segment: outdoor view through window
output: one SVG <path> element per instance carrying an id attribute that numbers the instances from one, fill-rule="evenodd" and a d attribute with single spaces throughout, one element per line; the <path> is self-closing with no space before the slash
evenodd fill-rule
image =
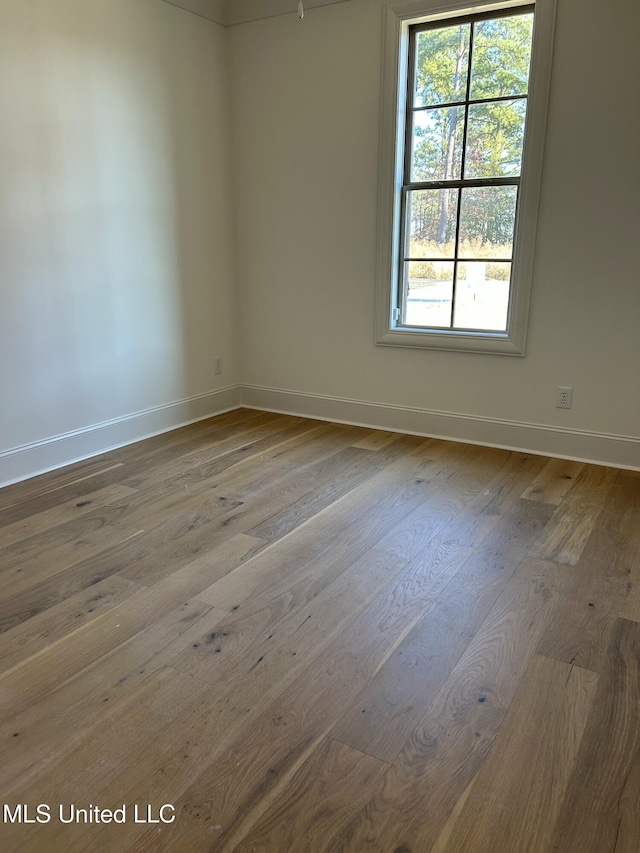
<path id="1" fill-rule="evenodd" d="M 507 326 L 516 215 L 522 159 L 534 12 L 528 6 L 515 11 L 411 26 L 409 44 L 409 78 L 401 217 L 398 325 L 422 328 L 505 332 Z"/>

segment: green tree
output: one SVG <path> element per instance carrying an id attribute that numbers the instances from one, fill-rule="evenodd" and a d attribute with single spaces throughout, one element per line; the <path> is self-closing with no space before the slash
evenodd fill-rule
<path id="1" fill-rule="evenodd" d="M 523 140 L 526 101 L 517 97 L 527 93 L 533 16 L 529 13 L 474 23 L 472 61 L 469 69 L 471 24 L 458 24 L 418 33 L 416 41 L 416 70 L 414 84 L 414 106 L 428 108 L 415 113 L 412 164 L 412 180 L 444 180 L 466 177 L 482 178 L 519 175 Z M 457 198 L 457 191 L 446 189 L 438 193 L 438 212 L 434 217 L 433 206 L 435 196 L 417 193 L 412 206 L 412 236 L 414 240 L 444 243 L 450 240 L 451 223 Z M 501 243 L 509 236 L 513 217 L 513 198 L 507 193 L 495 193 L 482 200 L 490 206 L 468 204 L 465 230 L 468 235 L 492 243 Z M 470 105 L 464 175 L 461 175 L 464 114 L 463 107 L 445 106 L 465 99 L 468 86 L 471 100 L 488 99 L 483 104 Z M 492 100 L 511 97 L 515 100 Z"/>

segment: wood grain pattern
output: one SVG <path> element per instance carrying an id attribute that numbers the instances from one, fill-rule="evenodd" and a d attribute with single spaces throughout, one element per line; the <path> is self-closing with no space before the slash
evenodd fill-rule
<path id="1" fill-rule="evenodd" d="M 0 647 L 0 672 L 11 668 L 21 661 L 29 658 L 48 646 L 96 619 L 100 613 L 116 607 L 139 589 L 138 585 L 114 575 L 90 587 L 31 618 L 21 623 L 3 635 Z"/>
<path id="2" fill-rule="evenodd" d="M 640 479 L 627 472 L 620 472 L 576 564 L 576 579 L 555 619 L 542 639 L 539 649 L 540 653 L 599 672 L 607 653 L 616 619 L 620 614 L 634 616 L 634 579 L 640 571 L 640 528 L 637 523 L 640 513 Z"/>
<path id="3" fill-rule="evenodd" d="M 0 547 L 7 547 L 19 541 L 49 529 L 65 522 L 93 512 L 98 507 L 107 506 L 112 502 L 131 495 L 135 494 L 135 490 L 122 486 L 114 486 L 87 493 L 83 495 L 81 500 L 74 498 L 22 520 L 0 525 Z"/>
<path id="4" fill-rule="evenodd" d="M 626 620 L 617 620 L 608 651 L 607 662 L 601 674 L 592 712 L 589 716 L 576 762 L 563 802 L 551 849 L 577 853 L 594 853 L 605 850 L 615 851 L 623 822 L 626 846 L 633 837 L 637 850 L 640 839 L 637 812 L 630 820 L 627 796 L 631 796 L 637 773 L 636 763 L 640 752 L 640 625 Z"/>
<path id="5" fill-rule="evenodd" d="M 552 560 L 569 565 L 576 564 L 601 512 L 606 498 L 613 484 L 616 473 L 614 469 L 588 465 L 578 477 L 569 493 L 559 506 L 533 553 L 537 558 Z"/>
<path id="6" fill-rule="evenodd" d="M 227 615 L 224 610 L 213 614 L 212 608 L 196 600 L 187 601 L 110 652 L 89 665 L 35 703 L 5 718 L 7 738 L 0 743 L 0 760 L 2 764 L 2 785 L 6 802 L 8 792 L 21 783 L 26 791 L 30 790 L 30 777 L 43 774 L 49 764 L 58 765 L 70 749 L 97 726 L 103 725 L 106 711 L 136 699 L 141 689 L 180 650 L 202 634 L 202 622 L 206 617 L 208 626 L 214 626 Z"/>
<path id="7" fill-rule="evenodd" d="M 127 542 L 142 532 L 134 527 L 126 527 L 119 524 L 100 523 L 95 531 L 91 531 L 86 535 L 80 535 L 57 547 L 44 550 L 40 544 L 32 559 L 9 557 L 0 570 L 0 581 L 5 599 L 19 596 L 25 591 L 72 567 L 112 549 L 116 543 L 123 543 Z M 70 536 L 73 536 L 73 528 L 77 529 L 77 522 L 72 522 L 63 526 L 71 526 Z"/>
<path id="8" fill-rule="evenodd" d="M 71 677 L 96 658 L 103 656 L 176 607 L 181 601 L 197 594 L 215 575 L 228 572 L 247 553 L 247 543 L 241 539 L 236 550 L 225 545 L 222 559 L 215 551 L 196 561 L 149 590 L 136 587 L 132 595 L 113 609 L 97 615 L 92 621 L 73 631 L 0 675 L 0 701 L 6 714 L 13 714 L 47 694 L 61 682 Z M 248 548 L 253 548 L 253 539 Z"/>
<path id="9" fill-rule="evenodd" d="M 236 848 L 237 852 L 253 853 L 295 850 L 301 853 L 324 853 L 328 839 L 363 803 L 367 789 L 378 781 L 386 767 L 384 763 L 325 737 L 293 777 L 289 786 L 274 799 L 251 832 Z"/>
<path id="10" fill-rule="evenodd" d="M 211 697 L 212 689 L 169 667 L 163 667 L 142 684 L 139 691 L 125 702 L 104 711 L 99 724 L 84 730 L 83 735 L 67 750 L 61 763 L 52 764 L 11 790 L 10 797 L 19 802 L 29 801 L 85 804 L 88 791 L 91 803 L 104 801 L 106 778 L 110 778 L 120 802 L 131 802 L 136 793 L 153 796 L 144 778 L 160 763 L 172 744 L 166 728 L 173 723 L 177 731 L 187 729 L 196 709 L 205 710 Z M 90 844 L 96 829 L 90 824 L 65 825 L 53 820 L 47 828 L 47 846 L 54 850 L 79 849 Z M 19 841 L 20 850 L 28 853 L 42 850 L 42 830 L 37 826 L 14 825 L 8 828 L 8 841 Z M 103 826 L 100 834 L 103 843 L 108 839 L 112 849 L 116 849 L 120 826 Z M 105 757 L 101 762 L 87 761 L 87 754 L 93 751 Z M 154 741 L 153 757 L 149 754 L 147 741 Z M 113 730 L 118 731 L 118 739 L 113 737 Z"/>
<path id="11" fill-rule="evenodd" d="M 423 708 L 428 705 L 480 626 L 507 582 L 532 545 L 550 514 L 549 510 L 518 501 L 511 511 L 499 517 L 499 523 L 491 528 L 482 548 L 464 550 L 461 546 L 447 547 L 436 538 L 423 539 L 413 525 L 400 525 L 388 539 L 392 553 L 412 554 L 416 570 L 424 574 L 430 571 L 432 563 L 445 557 L 445 571 L 439 571 L 430 578 L 433 606 L 404 642 L 397 652 L 374 677 L 331 733 L 336 739 L 388 761 L 392 761 L 421 717 Z"/>
<path id="12" fill-rule="evenodd" d="M 447 829 L 448 841 L 442 849 L 444 853 L 473 848 L 474 853 L 489 853 L 503 849 L 519 853 L 533 853 L 548 849 L 559 813 L 563 795 L 570 777 L 592 703 L 598 679 L 595 673 L 535 655 L 516 693 L 490 753 L 473 783 L 452 829 Z"/>
<path id="13" fill-rule="evenodd" d="M 638 840 L 640 836 L 640 754 L 637 754 L 626 780 L 618 804 L 618 812 L 619 818 L 616 836 L 616 845 L 613 853 L 635 853 L 638 848 Z"/>
<path id="14" fill-rule="evenodd" d="M 575 479 L 584 468 L 584 463 L 560 459 L 551 459 L 523 493 L 522 498 L 530 500 L 559 505 L 573 486 Z"/>
<path id="15" fill-rule="evenodd" d="M 371 853 L 553 853 L 638 853 L 640 837 L 640 473 L 264 412 L 236 410 L 0 491 L 0 789 L 3 803 L 98 803 L 104 808 L 170 803 L 178 809 L 174 824 L 0 824 L 0 846 L 9 853 L 119 851 Z"/>
<path id="16" fill-rule="evenodd" d="M 544 466 L 545 462 L 544 458 L 520 453 L 511 453 L 507 458 L 505 463 L 462 512 L 453 518 L 443 530 L 441 535 L 473 548 L 485 538 L 489 536 L 494 527 L 499 524 L 502 516 L 512 510 L 514 501 Z"/>
<path id="17" fill-rule="evenodd" d="M 640 622 L 640 531 L 636 522 L 640 514 L 640 472 L 623 471 L 619 473 L 615 485 L 614 494 L 616 498 L 622 491 L 623 495 L 619 500 L 623 505 L 620 511 L 624 516 L 626 536 L 624 547 L 627 554 L 628 577 L 625 598 L 618 615 L 622 617 L 633 621 Z"/>
<path id="18" fill-rule="evenodd" d="M 294 774 L 329 730 L 344 708 L 392 654 L 421 616 L 430 602 L 430 584 L 409 566 L 388 584 L 359 615 L 259 717 L 234 735 L 212 759 L 210 766 L 179 796 L 182 809 L 180 823 L 143 836 L 137 843 L 140 851 L 184 849 L 197 844 L 205 826 L 220 825 L 219 849 L 231 849 L 253 825 L 261 813 L 263 797 L 272 794 Z"/>
<path id="19" fill-rule="evenodd" d="M 0 490 L 0 509 L 11 522 L 18 519 L 6 511 L 10 508 L 21 507 L 21 518 L 40 510 L 40 508 L 33 509 L 30 501 L 42 495 L 50 495 L 54 492 L 59 493 L 64 488 L 85 483 L 89 480 L 102 476 L 123 466 L 123 462 L 115 462 L 111 464 L 102 457 L 95 457 L 90 460 L 67 466 L 63 471 L 59 469 L 16 484 L 10 487 Z M 53 505 L 58 504 L 60 500 L 57 495 L 53 501 Z"/>
<path id="20" fill-rule="evenodd" d="M 370 450 L 381 450 L 393 442 L 397 437 L 397 433 L 381 431 L 376 431 L 371 434 L 355 442 L 353 446 L 359 448 Z"/>
<path id="21" fill-rule="evenodd" d="M 369 802 L 334 841 L 331 850 L 430 850 L 445 826 L 456 802 L 463 795 L 485 761 L 559 594 L 567 582 L 567 571 L 557 565 L 528 561 L 511 579 L 484 622 L 407 741 Z"/>
<path id="22" fill-rule="evenodd" d="M 346 451 L 333 457 L 331 468 L 326 462 L 322 464 L 323 476 L 314 480 L 311 488 L 306 494 L 246 532 L 250 534 L 274 542 L 291 532 L 358 486 L 364 483 L 375 473 L 381 471 L 385 463 L 380 459 L 380 455 L 355 450 L 351 453 Z"/>
<path id="23" fill-rule="evenodd" d="M 508 517 L 504 519 L 503 553 L 490 548 L 469 551 L 466 561 L 459 545 L 451 553 L 451 562 L 456 562 L 462 568 L 439 573 L 447 582 L 445 587 L 439 592 L 438 575 L 429 581 L 433 592 L 433 605 L 396 651 L 357 698 L 352 709 L 346 713 L 331 733 L 336 739 L 387 761 L 393 761 L 431 702 L 479 628 L 530 546 L 539 528 L 537 524 L 527 526 L 528 510 L 516 521 Z M 429 561 L 426 556 L 419 552 L 415 565 L 422 572 L 428 571 Z M 437 540 L 431 540 L 429 556 L 437 556 L 439 552 Z M 508 534 L 511 527 L 516 527 L 521 535 L 513 540 Z"/>

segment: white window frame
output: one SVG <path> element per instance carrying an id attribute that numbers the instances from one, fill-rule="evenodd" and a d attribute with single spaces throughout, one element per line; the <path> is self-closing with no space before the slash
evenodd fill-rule
<path id="1" fill-rule="evenodd" d="M 551 69 L 556 0 L 511 0 L 504 2 L 485 0 L 391 0 L 385 6 L 379 189 L 376 319 L 376 344 L 381 345 L 524 356 L 525 349 L 539 200 Z M 404 163 L 409 31 L 412 24 L 453 19 L 466 15 L 504 10 L 535 5 L 531 64 L 522 167 L 514 243 L 514 251 L 507 328 L 506 332 L 461 331 L 454 329 L 424 330 L 400 326 L 396 319 L 399 315 L 398 292 L 400 213 Z"/>

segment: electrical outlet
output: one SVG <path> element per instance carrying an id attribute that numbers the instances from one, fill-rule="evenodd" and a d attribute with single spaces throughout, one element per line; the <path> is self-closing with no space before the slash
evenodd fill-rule
<path id="1" fill-rule="evenodd" d="M 221 375 L 223 371 L 222 370 L 222 358 L 217 356 L 214 360 L 214 375 Z"/>
<path id="2" fill-rule="evenodd" d="M 572 405 L 572 401 L 573 387 L 558 387 L 556 397 L 556 407 L 559 408 L 570 409 Z"/>

